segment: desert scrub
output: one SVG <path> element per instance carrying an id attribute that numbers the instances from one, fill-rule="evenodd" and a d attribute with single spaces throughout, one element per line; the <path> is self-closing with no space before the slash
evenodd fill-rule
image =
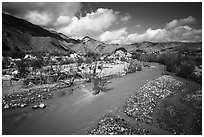
<path id="1" fill-rule="evenodd" d="M 128 67 L 125 71 L 128 73 L 135 73 L 137 71 L 141 71 L 142 70 L 142 66 L 140 62 L 135 61 L 131 60 Z"/>
<path id="2" fill-rule="evenodd" d="M 141 71 L 142 70 L 142 66 L 143 65 L 139 64 L 137 66 L 137 71 Z"/>
<path id="3" fill-rule="evenodd" d="M 133 73 L 137 71 L 137 63 L 132 60 L 131 60 L 129 65 L 127 69 L 127 73 Z"/>
<path id="4" fill-rule="evenodd" d="M 97 76 L 93 79 L 94 88 L 93 89 L 95 92 L 92 94 L 97 94 L 101 92 L 102 91 L 104 91 L 107 84 L 107 80 L 108 82 L 107 78 L 103 77 L 101 78 Z"/>

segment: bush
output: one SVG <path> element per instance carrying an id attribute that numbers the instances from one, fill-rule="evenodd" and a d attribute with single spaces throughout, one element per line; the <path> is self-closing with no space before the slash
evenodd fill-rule
<path id="1" fill-rule="evenodd" d="M 23 80 L 23 85 L 25 86 L 29 85 L 30 81 L 31 80 L 27 78 Z"/>
<path id="2" fill-rule="evenodd" d="M 127 73 L 133 73 L 137 71 L 137 64 L 132 60 L 131 60 L 129 65 L 127 69 Z"/>
<path id="3" fill-rule="evenodd" d="M 7 58 L 3 58 L 2 63 L 2 68 L 5 69 L 9 68 L 10 64 L 10 60 L 6 57 Z"/>
<path id="4" fill-rule="evenodd" d="M 122 57 L 121 60 L 122 61 L 124 62 L 128 60 L 124 57 Z"/>
<path id="5" fill-rule="evenodd" d="M 137 71 L 141 71 L 142 70 L 142 66 L 143 65 L 139 64 L 137 66 Z"/>
<path id="6" fill-rule="evenodd" d="M 29 72 L 28 69 L 28 62 L 27 64 L 26 60 L 22 59 L 21 61 L 16 61 L 15 63 L 18 69 L 19 73 L 19 77 L 22 78 L 26 77 Z"/>
<path id="7" fill-rule="evenodd" d="M 139 58 L 140 61 L 151 62 L 157 62 L 157 54 L 153 53 L 149 53 L 151 54 L 141 54 Z"/>
<path id="8" fill-rule="evenodd" d="M 98 92 L 99 91 L 100 93 L 100 89 L 99 85 L 101 81 L 102 80 L 98 77 L 94 78 L 93 82 L 94 84 L 94 88 L 92 89 Z"/>
<path id="9" fill-rule="evenodd" d="M 31 61 L 31 66 L 35 69 L 43 68 L 41 67 L 44 65 L 44 61 L 43 58 L 39 58 L 36 60 Z"/>
<path id="10" fill-rule="evenodd" d="M 77 62 L 79 66 L 84 62 L 83 59 L 83 58 L 78 57 L 76 62 Z"/>
<path id="11" fill-rule="evenodd" d="M 9 56 L 13 58 L 17 58 L 15 59 L 19 58 L 23 58 L 26 54 L 25 52 L 19 51 L 13 51 L 15 52 L 11 52 Z"/>
<path id="12" fill-rule="evenodd" d="M 149 62 L 155 62 L 160 63 L 166 66 L 166 71 L 171 72 L 173 72 L 178 76 L 190 79 L 197 82 L 202 82 L 202 77 L 199 77 L 194 74 L 194 67 L 202 65 L 202 56 L 201 54 L 197 54 L 196 57 L 189 53 L 190 54 L 183 54 L 180 52 L 176 53 L 178 54 L 172 53 L 154 54 L 155 53 L 147 54 L 141 54 L 138 56 L 140 61 Z M 136 71 L 133 62 L 131 62 L 128 68 L 128 73 L 132 73 Z M 140 71 L 141 67 L 141 66 L 138 65 L 137 67 L 137 71 Z M 188 52 L 192 52 L 190 51 L 185 51 Z M 137 55 L 136 53 L 135 55 Z"/>
<path id="13" fill-rule="evenodd" d="M 179 67 L 179 73 L 178 71 L 177 75 L 182 77 L 191 78 L 192 74 L 194 70 L 194 66 L 191 64 L 188 63 L 190 62 L 182 62 Z"/>
<path id="14" fill-rule="evenodd" d="M 85 56 L 87 58 L 91 58 L 93 60 L 99 60 L 100 59 L 100 55 L 96 53 L 92 52 L 88 52 Z"/>
<path id="15" fill-rule="evenodd" d="M 92 93 L 95 95 L 101 92 L 105 91 L 105 87 L 107 83 L 108 80 L 104 77 L 103 78 L 99 78 L 97 75 L 93 80 L 94 86 L 93 90 L 96 92 Z"/>
<path id="16" fill-rule="evenodd" d="M 90 58 L 86 58 L 85 63 L 90 64 L 91 64 L 93 60 Z"/>

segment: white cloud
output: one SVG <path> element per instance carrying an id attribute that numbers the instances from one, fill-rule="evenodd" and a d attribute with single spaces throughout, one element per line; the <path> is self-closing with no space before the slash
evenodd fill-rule
<path id="1" fill-rule="evenodd" d="M 59 29 L 57 30 L 69 35 L 86 35 L 87 33 L 94 32 L 102 32 L 107 29 L 115 23 L 118 18 L 118 16 L 119 12 L 116 12 L 111 9 L 106 9 L 100 8 L 95 11 L 96 12 L 87 13 L 86 16 L 80 18 L 76 17 L 76 16 L 71 19 L 71 23 L 66 26 Z"/>
<path id="2" fill-rule="evenodd" d="M 107 31 L 103 33 L 98 37 L 101 41 L 105 42 L 109 42 L 113 43 L 113 41 L 120 39 L 125 36 L 127 36 L 127 33 L 126 28 L 124 28 L 114 31 Z"/>
<path id="3" fill-rule="evenodd" d="M 71 20 L 72 19 L 68 16 L 59 16 L 53 24 L 53 26 L 56 26 L 67 25 Z"/>
<path id="4" fill-rule="evenodd" d="M 141 25 L 139 24 L 137 24 L 136 27 L 141 27 Z"/>
<path id="5" fill-rule="evenodd" d="M 170 29 L 181 26 L 185 25 L 189 25 L 190 24 L 195 23 L 195 21 L 196 21 L 194 17 L 190 16 L 189 17 L 182 19 L 178 20 L 176 19 L 166 24 L 166 29 Z"/>
<path id="6" fill-rule="evenodd" d="M 25 16 L 25 18 L 34 24 L 40 25 L 44 25 L 43 26 L 48 24 L 52 21 L 50 15 L 49 15 L 45 12 L 40 13 L 37 11 L 32 11 L 28 12 Z"/>
<path id="7" fill-rule="evenodd" d="M 195 18 L 194 18 L 190 16 L 190 17 L 184 19 L 178 20 L 174 20 L 169 23 L 167 23 L 165 28 L 155 29 L 148 28 L 144 33 L 138 34 L 139 33 L 128 34 L 126 31 L 126 29 L 121 29 L 112 31 L 108 31 L 104 33 L 99 37 L 102 41 L 110 43 L 126 44 L 130 44 L 131 43 L 147 41 L 158 42 L 177 41 L 183 42 L 181 41 L 195 42 L 202 41 L 202 30 L 200 29 L 198 30 L 191 27 L 185 24 L 195 23 Z M 124 31 L 122 31 L 124 35 L 119 35 L 121 31 L 122 30 Z"/>
<path id="8" fill-rule="evenodd" d="M 118 12 L 108 9 L 100 8 L 95 11 L 88 13 L 83 17 L 78 18 L 74 15 L 79 11 L 81 7 L 81 3 L 61 2 L 29 2 L 4 2 L 2 5 L 3 12 L 9 13 L 26 19 L 34 24 L 46 26 L 48 28 L 54 28 L 58 31 L 70 36 L 79 37 L 86 35 L 91 35 L 96 37 L 100 35 L 98 38 L 104 42 L 117 43 L 130 43 L 146 41 L 154 41 L 158 42 L 163 41 L 202 41 L 202 29 L 195 29 L 190 25 L 196 22 L 195 18 L 191 16 L 181 19 L 175 19 L 170 22 L 166 24 L 164 28 L 154 29 L 149 28 L 144 32 L 140 34 L 136 33 L 130 34 L 129 35 L 125 27 L 117 30 L 111 31 L 107 31 L 112 25 L 116 25 L 122 22 L 128 22 L 132 17 L 128 14 L 122 15 Z M 135 26 L 140 27 L 140 24 Z"/>
<path id="9" fill-rule="evenodd" d="M 131 16 L 128 14 L 125 15 L 120 17 L 120 18 L 122 22 L 126 22 L 130 20 Z"/>
<path id="10" fill-rule="evenodd" d="M 63 24 L 59 22 L 59 20 L 62 21 L 63 19 L 63 23 L 68 22 L 68 18 L 72 18 L 80 9 L 81 7 L 81 3 L 77 2 L 78 3 L 68 2 L 6 2 L 2 4 L 2 7 L 3 11 L 22 18 L 26 19 L 31 22 L 37 25 L 43 25 L 47 27 L 51 27 L 54 25 L 61 25 Z"/>

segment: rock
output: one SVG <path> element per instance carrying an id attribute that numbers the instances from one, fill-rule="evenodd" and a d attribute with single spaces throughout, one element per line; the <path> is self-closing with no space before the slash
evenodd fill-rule
<path id="1" fill-rule="evenodd" d="M 21 104 L 20 107 L 22 108 L 28 105 L 26 104 Z"/>
<path id="2" fill-rule="evenodd" d="M 39 108 L 45 108 L 47 106 L 43 103 L 40 103 L 39 106 Z"/>
<path id="3" fill-rule="evenodd" d="M 38 105 L 35 105 L 31 108 L 35 109 L 39 108 Z"/>
<path id="4" fill-rule="evenodd" d="M 121 129 L 122 132 L 125 130 L 122 126 Z"/>
<path id="5" fill-rule="evenodd" d="M 114 135 L 114 132 L 110 132 L 112 133 L 109 133 L 109 135 Z"/>
<path id="6" fill-rule="evenodd" d="M 8 109 L 9 107 L 9 105 L 7 103 L 4 107 L 4 109 Z"/>

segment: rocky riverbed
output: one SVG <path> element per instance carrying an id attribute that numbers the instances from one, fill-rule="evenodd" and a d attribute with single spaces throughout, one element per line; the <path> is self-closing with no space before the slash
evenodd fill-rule
<path id="1" fill-rule="evenodd" d="M 90 131 L 90 134 L 145 134 L 157 134 L 159 130 L 164 130 L 171 134 L 183 135 L 190 134 L 202 134 L 202 114 L 201 116 L 202 96 L 201 91 L 199 86 L 193 90 L 186 86 L 189 84 L 177 79 L 172 76 L 168 75 L 163 75 L 145 84 L 136 90 L 127 100 L 124 105 L 119 112 L 123 113 L 121 118 L 116 117 L 118 116 L 104 116 L 99 122 L 96 128 Z M 133 120 L 125 120 L 128 118 L 124 114 Z M 152 132 L 154 128 L 154 132 Z M 144 126 L 137 126 L 142 125 Z"/>
<path id="2" fill-rule="evenodd" d="M 125 106 L 124 107 L 124 114 L 125 112 L 128 116 L 133 117 L 137 120 L 140 121 L 147 123 L 153 123 L 153 120 L 152 115 L 154 111 L 155 106 L 156 106 L 158 101 L 167 97 L 167 96 L 175 94 L 175 92 L 182 84 L 183 83 L 170 76 L 166 75 L 163 76 L 158 78 L 145 84 L 136 91 L 127 101 Z"/>
<path id="3" fill-rule="evenodd" d="M 134 127 L 127 123 L 124 119 L 118 118 L 114 116 L 110 115 L 105 115 L 99 122 L 96 128 L 89 132 L 89 134 L 98 135 L 136 135 L 134 134 L 145 135 L 150 133 L 144 128 L 142 129 L 138 129 Z"/>

